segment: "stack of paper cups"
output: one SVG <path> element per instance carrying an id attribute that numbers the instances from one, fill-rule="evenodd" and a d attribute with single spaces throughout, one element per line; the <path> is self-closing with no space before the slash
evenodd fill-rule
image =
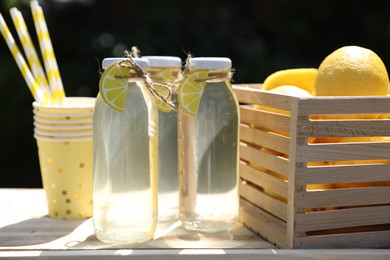
<path id="1" fill-rule="evenodd" d="M 62 105 L 58 106 L 53 106 L 41 105 L 36 102 L 33 103 L 34 123 L 34 135 L 36 139 L 69 141 L 68 139 L 74 141 L 81 140 L 92 139 L 92 121 L 93 109 L 95 98 L 66 98 L 66 102 Z"/>
<path id="2" fill-rule="evenodd" d="M 93 159 L 92 132 L 92 118 L 95 98 L 85 97 L 66 97 L 62 105 L 43 105 L 37 102 L 33 102 L 34 126 L 34 136 L 37 141 L 42 180 L 46 194 L 48 207 L 49 216 L 54 218 L 63 219 L 74 219 L 87 218 L 92 216 L 92 196 L 93 174 L 92 163 Z"/>

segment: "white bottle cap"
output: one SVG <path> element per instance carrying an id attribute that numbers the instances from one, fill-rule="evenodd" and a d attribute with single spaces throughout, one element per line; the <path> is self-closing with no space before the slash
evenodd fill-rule
<path id="1" fill-rule="evenodd" d="M 173 56 L 142 56 L 142 58 L 144 58 L 148 60 L 149 61 L 150 67 L 158 67 L 163 68 L 176 67 L 180 67 L 182 66 L 182 62 L 181 58 Z"/>
<path id="2" fill-rule="evenodd" d="M 125 60 L 129 60 L 126 58 L 104 58 L 102 64 L 103 69 L 105 69 L 115 62 L 119 62 Z M 133 58 L 133 59 L 142 69 L 144 68 L 148 68 L 149 66 L 149 62 L 147 59 L 143 58 Z"/>
<path id="3" fill-rule="evenodd" d="M 190 65 L 191 69 L 230 69 L 232 64 L 231 60 L 229 58 L 219 57 L 201 57 L 197 58 L 191 58 L 190 61 Z"/>

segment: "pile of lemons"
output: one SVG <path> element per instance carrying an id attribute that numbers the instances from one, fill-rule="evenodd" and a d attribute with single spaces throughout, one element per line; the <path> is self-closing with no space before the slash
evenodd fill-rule
<path id="1" fill-rule="evenodd" d="M 389 95 L 389 77 L 385 65 L 381 59 L 376 53 L 369 49 L 358 46 L 351 45 L 342 47 L 329 54 L 322 62 L 318 68 L 298 68 L 282 70 L 273 73 L 266 78 L 261 89 L 272 92 L 301 97 L 320 96 L 385 96 Z M 390 115 L 366 115 L 351 115 L 329 116 L 325 118 L 359 119 L 376 119 Z"/>
<path id="2" fill-rule="evenodd" d="M 262 89 L 274 92 L 280 92 L 274 88 L 283 89 L 284 93 L 288 93 L 295 96 L 384 96 L 389 94 L 389 79 L 386 68 L 380 57 L 376 53 L 369 49 L 358 46 L 345 46 L 336 50 L 327 56 L 322 62 L 318 68 L 303 68 L 280 70 L 268 76 L 262 85 Z M 305 92 L 300 91 L 305 90 Z"/>
<path id="3" fill-rule="evenodd" d="M 300 97 L 321 96 L 385 96 L 389 95 L 389 77 L 385 66 L 382 60 L 376 53 L 369 49 L 358 46 L 351 46 L 342 47 L 329 54 L 322 62 L 318 68 L 298 68 L 282 70 L 276 72 L 268 76 L 263 82 L 262 89 L 271 92 Z M 312 143 L 337 142 L 390 142 L 390 137 L 351 137 L 349 138 L 316 138 L 308 141 Z M 333 116 L 330 118 L 357 119 L 375 119 L 383 117 L 390 118 L 389 115 L 348 115 Z M 340 162 L 324 162 L 323 164 L 343 164 L 370 163 L 366 161 Z M 380 185 L 389 185 L 388 181 L 377 184 Z M 314 189 L 327 187 L 307 187 Z M 357 186 L 364 186 L 364 183 L 358 183 Z M 390 160 L 383 160 L 383 162 L 389 163 Z M 322 165 L 317 163 L 314 165 Z"/>

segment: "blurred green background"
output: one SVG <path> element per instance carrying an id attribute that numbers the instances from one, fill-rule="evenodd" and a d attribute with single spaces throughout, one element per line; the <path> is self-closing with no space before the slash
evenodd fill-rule
<path id="1" fill-rule="evenodd" d="M 100 64 L 105 57 L 122 56 L 124 50 L 137 46 L 141 51 L 141 55 L 169 55 L 178 56 L 185 60 L 187 52 L 191 52 L 194 57 L 209 56 L 222 56 L 231 58 L 235 72 L 233 78 L 234 83 L 261 83 L 270 73 L 283 69 L 305 67 L 317 67 L 326 56 L 337 48 L 347 45 L 357 45 L 371 49 L 381 57 L 385 64 L 390 65 L 390 17 L 388 13 L 390 9 L 390 1 L 382 0 L 358 1 L 352 0 L 296 1 L 280 0 L 264 1 L 248 0 L 232 1 L 222 0 L 174 1 L 145 0 L 141 1 L 123 0 L 42 0 L 40 3 L 45 14 L 54 49 L 67 96 L 97 96 Z M 2 36 L 0 42 L 0 114 L 1 121 L 0 134 L 1 154 L 0 187 L 42 187 L 38 159 L 36 142 L 33 138 L 32 96 Z M 1 0 L 0 11 L 14 36 L 18 40 L 9 12 L 10 7 L 17 7 L 23 14 L 38 51 L 39 49 L 28 0 Z"/>

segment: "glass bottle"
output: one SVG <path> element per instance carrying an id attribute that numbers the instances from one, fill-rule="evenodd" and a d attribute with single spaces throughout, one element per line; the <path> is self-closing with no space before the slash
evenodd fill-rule
<path id="1" fill-rule="evenodd" d="M 150 79 L 157 83 L 172 87 L 171 92 L 171 100 L 176 107 L 174 110 L 164 103 L 157 100 L 159 107 L 159 162 L 158 167 L 159 171 L 158 212 L 159 220 L 166 221 L 178 219 L 178 151 L 177 118 L 177 94 L 175 86 L 181 76 L 182 61 L 179 57 L 167 56 L 142 56 L 149 61 L 150 67 L 148 70 Z"/>
<path id="2" fill-rule="evenodd" d="M 141 243 L 152 239 L 155 232 L 157 223 L 158 155 L 158 111 L 154 99 L 141 78 L 134 77 L 128 79 L 125 103 L 123 111 L 117 111 L 111 108 L 103 99 L 100 92 L 97 98 L 93 115 L 94 175 L 93 204 L 93 216 L 94 228 L 97 238 L 103 242 L 116 244 L 121 243 Z M 140 58 L 133 59 L 144 71 L 149 65 L 148 60 Z M 103 69 L 116 62 L 122 61 L 124 59 L 108 58 L 103 60 Z"/>
<path id="3" fill-rule="evenodd" d="M 205 83 L 196 115 L 192 115 L 186 112 L 183 107 L 179 107 L 178 125 L 179 137 L 179 203 L 180 219 L 184 227 L 189 230 L 211 233 L 226 231 L 233 228 L 238 218 L 239 206 L 239 196 L 238 189 L 239 177 L 238 173 L 239 161 L 239 106 L 230 83 L 231 60 L 227 58 L 191 58 L 189 67 L 194 70 L 198 69 L 206 70 L 208 76 L 204 79 L 197 79 Z"/>

